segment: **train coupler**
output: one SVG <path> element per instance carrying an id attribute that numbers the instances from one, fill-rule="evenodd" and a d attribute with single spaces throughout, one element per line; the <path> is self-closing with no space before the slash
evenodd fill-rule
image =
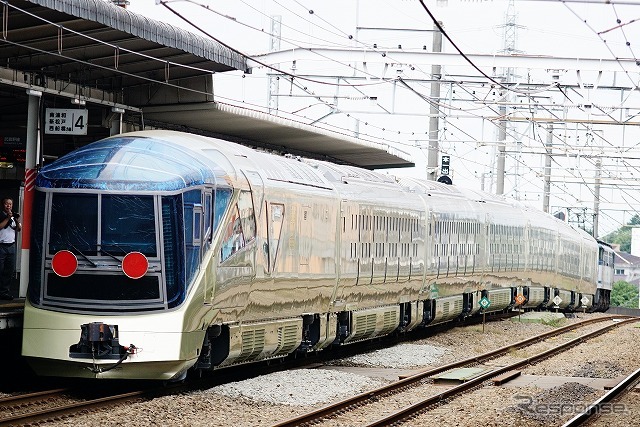
<path id="1" fill-rule="evenodd" d="M 81 325 L 80 339 L 78 343 L 69 347 L 69 357 L 74 358 L 113 359 L 120 359 L 123 355 L 131 353 L 130 347 L 125 347 L 119 344 L 118 329 L 118 325 L 110 325 L 99 322 L 95 322 Z"/>

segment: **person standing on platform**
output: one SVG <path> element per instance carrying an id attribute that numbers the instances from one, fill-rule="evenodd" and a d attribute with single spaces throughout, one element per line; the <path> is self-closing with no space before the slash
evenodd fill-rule
<path id="1" fill-rule="evenodd" d="M 19 214 L 13 212 L 13 199 L 6 197 L 2 199 L 2 211 L 0 211 L 0 300 L 13 300 L 10 291 L 10 286 L 15 274 L 16 260 L 16 232 L 21 231 L 21 225 L 18 220 Z"/>

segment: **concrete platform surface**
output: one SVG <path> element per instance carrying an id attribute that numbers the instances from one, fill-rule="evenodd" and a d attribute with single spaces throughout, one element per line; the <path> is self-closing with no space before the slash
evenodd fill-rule
<path id="1" fill-rule="evenodd" d="M 23 321 L 24 299 L 15 299 L 10 301 L 0 300 L 0 330 L 18 328 L 22 327 Z"/>

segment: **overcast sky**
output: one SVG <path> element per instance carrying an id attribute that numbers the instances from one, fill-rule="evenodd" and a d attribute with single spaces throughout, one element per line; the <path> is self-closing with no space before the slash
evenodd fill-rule
<path id="1" fill-rule="evenodd" d="M 222 42 L 250 55 L 268 52 L 270 46 L 271 16 L 282 16 L 280 49 L 298 49 L 302 47 L 349 47 L 395 49 L 400 45 L 404 51 L 431 49 L 433 20 L 417 0 L 380 1 L 376 0 L 267 0 L 203 1 L 170 1 L 169 6 Z M 429 105 L 415 93 L 429 95 L 430 85 L 414 83 L 410 91 L 395 84 L 359 88 L 334 88 L 308 83 L 279 88 L 281 113 L 292 113 L 309 122 L 323 118 L 319 123 L 372 138 L 382 139 L 412 155 L 417 165 L 415 169 L 392 172 L 424 176 L 427 150 L 415 147 L 425 143 Z M 640 58 L 640 48 L 633 44 L 640 41 L 640 7 L 636 5 L 602 5 L 594 2 L 524 1 L 515 0 L 516 49 L 528 55 L 574 58 Z M 619 178 L 640 176 L 634 157 L 640 158 L 638 126 L 590 126 L 572 124 L 553 130 L 564 157 L 554 157 L 551 207 L 576 206 L 593 207 L 594 158 L 589 157 L 595 145 L 599 148 L 605 174 L 610 174 L 611 184 L 602 186 L 600 236 L 627 222 L 640 207 L 640 194 L 633 188 L 621 186 Z M 450 100 L 454 109 L 441 109 L 441 154 L 451 155 L 454 184 L 492 191 L 495 184 L 488 179 L 495 165 L 496 122 L 486 118 L 496 116 L 495 109 L 479 110 L 478 100 L 503 101 L 487 88 L 460 85 L 442 89 L 441 96 Z M 495 54 L 504 49 L 507 1 L 451 1 L 425 1 L 427 7 L 461 51 L 467 54 Z M 524 124 L 512 124 L 508 133 L 507 176 L 505 180 L 505 194 L 541 209 L 544 159 L 539 153 L 546 138 L 546 127 Z M 547 94 L 550 103 L 563 103 L 564 114 L 573 113 L 578 104 L 611 105 L 612 109 L 585 112 L 585 118 L 628 118 L 640 112 L 640 100 L 621 92 L 584 89 L 558 97 L 559 93 Z M 219 100 L 240 105 L 267 107 L 268 97 L 268 70 L 257 69 L 247 76 L 237 72 L 216 74 L 214 91 Z M 154 0 L 131 0 L 129 10 L 193 31 L 198 31 Z M 278 65 L 287 72 L 329 75 L 349 75 L 341 65 L 327 57 L 306 63 Z M 637 85 L 638 73 L 608 73 L 598 80 L 597 71 L 583 71 L 580 77 L 584 83 L 630 87 Z M 427 79 L 430 75 L 430 65 L 416 65 L 414 70 L 399 66 L 385 70 L 370 63 L 371 75 L 394 72 L 406 79 Z M 517 81 L 548 84 L 552 78 L 547 70 L 515 69 Z M 444 75 L 480 74 L 469 67 L 465 70 L 444 68 Z M 562 84 L 577 83 L 574 71 L 560 76 Z M 541 109 L 531 113 L 533 117 L 557 114 L 549 110 Z M 359 95 L 378 98 L 378 105 L 362 102 Z M 443 51 L 456 52 L 452 44 L 445 40 Z M 338 109 L 327 117 L 329 101 Z M 475 96 L 475 102 L 460 103 L 461 98 Z M 326 100 L 337 92 L 342 97 L 337 101 Z M 393 110 L 399 115 L 380 114 L 380 110 Z M 319 103 L 311 95 L 323 96 Z M 511 100 L 522 99 L 511 93 Z M 622 161 L 620 148 L 625 146 Z"/>

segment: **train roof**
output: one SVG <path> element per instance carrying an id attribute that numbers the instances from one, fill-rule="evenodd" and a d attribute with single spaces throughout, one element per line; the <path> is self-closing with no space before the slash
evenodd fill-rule
<path id="1" fill-rule="evenodd" d="M 226 171 L 203 162 L 202 154 L 158 137 L 151 133 L 147 136 L 143 133 L 125 134 L 109 138 L 87 145 L 64 156 L 41 170 L 36 181 L 37 186 L 43 188 L 72 188 L 81 189 L 124 190 L 170 191 L 206 183 L 220 184 L 225 182 Z"/>

